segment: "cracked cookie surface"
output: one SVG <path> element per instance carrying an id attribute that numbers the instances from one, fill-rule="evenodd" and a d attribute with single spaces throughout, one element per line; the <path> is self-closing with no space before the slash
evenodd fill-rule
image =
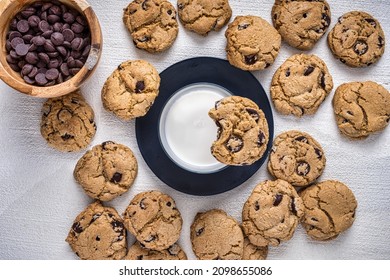
<path id="1" fill-rule="evenodd" d="M 123 260 L 187 260 L 187 257 L 185 253 L 179 245 L 175 243 L 168 248 L 161 251 L 151 250 L 145 248 L 137 241 L 130 247 L 126 256 Z"/>
<path id="2" fill-rule="evenodd" d="M 327 2 L 323 0 L 312 1 L 306 0 L 276 0 L 271 12 L 274 25 L 281 35 L 284 41 L 291 46 L 301 50 L 308 50 L 312 49 L 319 39 L 326 33 L 331 21 L 331 14 L 329 6 Z"/>
<path id="3" fill-rule="evenodd" d="M 222 27 L 226 25 L 231 17 L 232 11 L 228 0 L 178 0 L 177 2 L 179 18 L 183 24 L 185 28 L 186 28 L 199 34 L 205 36 L 211 31 L 219 31 Z"/>
<path id="4" fill-rule="evenodd" d="M 237 16 L 232 23 L 229 24 L 225 34 L 227 41 L 226 51 L 229 63 L 238 68 L 245 70 L 262 70 L 272 65 L 279 52 L 281 44 L 281 37 L 278 31 L 270 24 L 265 20 L 256 16 Z"/>
<path id="5" fill-rule="evenodd" d="M 333 88 L 333 80 L 324 61 L 317 56 L 304 54 L 296 54 L 287 59 L 277 70 L 273 77 L 270 90 L 272 100 L 277 110 L 284 115 L 290 114 L 298 116 L 314 114 Z"/>
<path id="6" fill-rule="evenodd" d="M 276 178 L 285 180 L 296 187 L 306 186 L 314 182 L 323 172 L 326 162 L 326 158 L 323 150 L 320 144 L 311 136 L 307 133 L 295 130 L 291 130 L 280 134 L 275 139 L 269 156 L 268 167 L 269 173 Z"/>
<path id="7" fill-rule="evenodd" d="M 244 240 L 244 244 L 243 255 L 242 260 L 264 260 L 267 258 L 268 252 L 268 246 L 257 246 L 251 243 L 247 237 L 245 237 Z"/>
<path id="8" fill-rule="evenodd" d="M 103 206 L 98 200 L 90 205 L 77 216 L 66 239 L 72 249 L 81 259 L 92 260 L 100 260 L 107 259 L 118 260 L 123 258 L 126 254 L 127 249 L 126 232 L 123 224 L 122 219 L 114 208 Z"/>
<path id="9" fill-rule="evenodd" d="M 366 137 L 372 133 L 380 131 L 384 129 L 388 126 L 390 118 L 390 94 L 388 90 L 382 86 L 372 81 L 367 81 L 365 82 L 351 82 L 340 85 L 336 90 L 333 100 L 333 105 L 337 123 L 340 131 L 347 136 L 353 138 L 362 138 Z"/>
<path id="10" fill-rule="evenodd" d="M 385 49 L 385 38 L 384 33 L 379 22 L 368 13 L 360 11 L 353 11 L 345 14 L 338 19 L 338 21 L 328 35 L 328 44 L 334 56 L 347 65 L 353 67 L 361 67 L 368 66 L 378 61 L 383 54 Z"/>
<path id="11" fill-rule="evenodd" d="M 84 190 L 90 197 L 103 201 L 109 201 L 127 192 L 132 185 L 137 175 L 138 167 L 137 161 L 131 149 L 124 145 L 115 143 L 111 141 L 107 141 L 99 145 L 94 146 L 91 150 L 87 151 L 78 161 L 74 170 L 74 177 Z"/>
<path id="12" fill-rule="evenodd" d="M 230 96 L 217 101 L 214 108 L 209 111 L 209 116 L 215 121 L 218 128 L 217 139 L 212 145 L 211 150 L 212 155 L 219 161 L 225 164 L 232 165 L 249 165 L 260 159 L 265 153 L 269 139 L 268 123 L 262 110 L 258 107 L 256 103 L 249 99 L 244 97 L 234 96 Z"/>
<path id="13" fill-rule="evenodd" d="M 257 246 L 266 246 L 270 245 L 277 246 L 283 241 L 291 239 L 300 220 L 303 215 L 304 207 L 301 199 L 292 185 L 285 181 L 279 179 L 275 181 L 264 181 L 256 186 L 247 200 L 244 205 L 242 215 L 242 226 L 245 234 L 251 243 Z"/>
<path id="14" fill-rule="evenodd" d="M 180 213 L 176 206 L 175 201 L 169 196 L 158 191 L 150 191 L 137 194 L 131 201 L 129 205 L 123 214 L 125 227 L 128 229 L 145 248 L 160 251 L 168 248 L 174 244 L 179 238 L 182 227 L 182 218 Z"/>
<path id="15" fill-rule="evenodd" d="M 83 97 L 79 91 L 77 91 L 67 95 L 55 98 L 48 99 L 43 105 L 42 110 L 42 115 L 40 127 L 41 134 L 50 146 L 60 151 L 69 152 L 78 151 L 87 147 L 90 143 L 96 132 L 96 125 L 94 119 L 94 114 L 93 110 Z"/>
<path id="16" fill-rule="evenodd" d="M 206 212 L 198 213 L 195 217 L 190 229 L 191 233 L 190 233 L 192 248 L 198 259 L 205 260 L 241 260 L 243 253 L 244 238 L 242 230 L 240 226 L 235 219 L 228 215 L 223 210 L 217 209 L 213 209 Z"/>
<path id="17" fill-rule="evenodd" d="M 178 33 L 178 25 L 176 17 L 176 11 L 173 5 L 168 0 L 134 0 L 124 10 L 123 21 L 131 35 L 134 43 L 137 48 L 145 50 L 152 53 L 161 52 L 167 49 L 172 45 L 176 38 Z"/>
<path id="18" fill-rule="evenodd" d="M 160 77 L 156 69 L 149 62 L 142 60 L 130 60 L 120 64 L 118 67 L 110 76 L 106 81 L 102 89 L 101 95 L 104 108 L 109 111 L 114 113 L 118 117 L 124 120 L 128 120 L 143 116 L 149 111 L 159 93 L 160 81 Z"/>
<path id="19" fill-rule="evenodd" d="M 335 238 L 342 232 L 351 227 L 355 219 L 355 212 L 357 208 L 357 201 L 352 191 L 343 183 L 333 180 L 328 180 L 309 187 L 300 192 L 305 208 L 305 213 L 301 223 L 309 236 L 317 240 L 327 240 Z"/>

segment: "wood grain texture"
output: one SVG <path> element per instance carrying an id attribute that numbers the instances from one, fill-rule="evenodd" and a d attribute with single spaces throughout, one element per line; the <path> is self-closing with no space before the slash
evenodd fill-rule
<path id="1" fill-rule="evenodd" d="M 60 153 L 48 147 L 39 132 L 40 112 L 43 100 L 20 94 L 0 81 L 0 228 L 0 259 L 77 259 L 65 240 L 74 219 L 91 201 L 73 179 L 74 166 L 83 153 Z M 278 247 L 270 247 L 268 259 L 390 259 L 390 219 L 388 213 L 390 202 L 390 127 L 364 140 L 351 141 L 339 133 L 333 113 L 331 102 L 334 89 L 314 115 L 301 118 L 283 116 L 274 111 L 275 135 L 289 129 L 298 129 L 310 133 L 324 148 L 327 159 L 327 166 L 320 180 L 335 179 L 342 181 L 352 189 L 359 203 L 354 225 L 336 239 L 328 242 L 320 242 L 309 239 L 300 225 L 292 239 Z M 130 59 L 146 59 L 156 67 L 159 72 L 176 62 L 196 56 L 211 56 L 225 59 L 225 27 L 219 33 L 211 32 L 206 38 L 186 30 L 180 23 L 178 38 L 170 49 L 160 54 L 149 54 L 144 51 L 136 49 L 122 21 L 122 11 L 129 1 L 109 1 L 89 0 L 98 17 L 103 31 L 104 46 L 100 63 L 93 77 L 82 86 L 84 95 L 96 113 L 97 133 L 91 145 L 111 140 L 127 145 L 132 149 L 139 163 L 139 174 L 129 192 L 107 204 L 116 208 L 119 213 L 123 212 L 134 195 L 142 191 L 154 189 L 167 193 L 174 198 L 183 217 L 183 229 L 179 243 L 190 259 L 195 259 L 190 242 L 190 226 L 197 212 L 219 207 L 241 222 L 242 206 L 257 183 L 271 178 L 264 165 L 252 178 L 234 190 L 216 196 L 204 197 L 191 196 L 175 191 L 160 181 L 150 170 L 144 161 L 137 146 L 134 121 L 123 122 L 104 110 L 101 103 L 100 92 L 105 80 L 121 62 Z M 316 54 L 325 61 L 334 80 L 335 88 L 343 82 L 373 80 L 390 90 L 390 52 L 388 48 L 378 63 L 367 68 L 355 69 L 345 66 L 333 57 L 326 43 L 326 38 L 322 38 L 310 53 Z M 390 6 L 387 0 L 368 1 L 328 0 L 332 14 L 331 28 L 339 16 L 351 10 L 362 10 L 371 14 L 380 21 L 387 39 L 390 39 Z M 234 16 L 251 14 L 261 16 L 271 23 L 272 0 L 230 0 Z M 280 54 L 272 66 L 264 71 L 253 73 L 262 84 L 268 94 L 273 73 L 289 56 L 300 52 L 283 43 Z M 129 236 L 129 245 L 135 238 Z"/>

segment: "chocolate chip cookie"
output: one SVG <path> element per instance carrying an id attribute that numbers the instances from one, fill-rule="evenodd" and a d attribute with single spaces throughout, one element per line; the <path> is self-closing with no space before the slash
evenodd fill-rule
<path id="1" fill-rule="evenodd" d="M 383 54 L 385 49 L 385 38 L 384 33 L 379 22 L 368 13 L 360 11 L 353 11 L 345 14 L 338 19 L 338 21 L 328 35 L 328 44 L 334 56 L 347 65 L 353 67 L 361 67 L 368 66 L 378 61 Z"/>
<path id="2" fill-rule="evenodd" d="M 238 68 L 245 70 L 262 70 L 272 65 L 277 55 L 278 55 L 281 44 L 281 37 L 278 31 L 264 19 L 256 16 L 237 16 L 232 23 L 229 24 L 225 34 L 227 41 L 226 51 L 229 63 Z"/>
<path id="3" fill-rule="evenodd" d="M 216 209 L 197 214 L 191 226 L 190 233 L 193 250 L 198 259 L 205 260 L 238 260 L 242 258 L 243 252 L 244 237 L 240 226 L 235 219 L 226 214 L 223 210 Z"/>
<path id="4" fill-rule="evenodd" d="M 217 140 L 213 142 L 211 149 L 212 155 L 219 161 L 228 165 L 249 165 L 260 159 L 264 154 L 266 150 L 269 138 L 268 123 L 262 110 L 258 107 L 256 103 L 249 99 L 244 97 L 235 96 L 231 96 L 222 99 L 216 103 L 214 108 L 209 111 L 209 115 L 215 122 L 218 128 Z"/>
<path id="5" fill-rule="evenodd" d="M 146 249 L 142 244 L 137 241 L 130 247 L 126 256 L 123 260 L 187 260 L 187 257 L 185 253 L 179 245 L 175 243 L 167 249 L 160 251 Z"/>
<path id="6" fill-rule="evenodd" d="M 205 36 L 211 31 L 219 31 L 222 27 L 226 25 L 231 17 L 232 11 L 228 0 L 178 0 L 177 2 L 179 19 L 180 19 L 184 27 L 201 35 Z"/>
<path id="7" fill-rule="evenodd" d="M 87 147 L 90 143 L 96 132 L 96 125 L 94 119 L 94 114 L 93 110 L 83 97 L 79 91 L 77 91 L 67 95 L 55 98 L 48 99 L 43 105 L 42 110 L 42 115 L 40 128 L 41 134 L 50 146 L 58 150 L 66 152 L 72 152 L 81 150 Z"/>
<path id="8" fill-rule="evenodd" d="M 161 52 L 167 49 L 172 45 L 176 38 L 178 33 L 178 25 L 176 17 L 176 11 L 173 5 L 168 0 L 134 0 L 124 10 L 123 21 L 131 35 L 134 43 L 137 48 L 145 50 L 151 53 Z"/>
<path id="9" fill-rule="evenodd" d="M 97 260 L 110 259 L 115 260 L 122 259 L 126 254 L 127 249 L 126 232 L 121 218 L 114 208 L 104 206 L 98 201 L 91 204 L 76 217 L 67 237 L 65 242 L 68 242 L 72 249 L 81 259 L 92 260 Z"/>
<path id="10" fill-rule="evenodd" d="M 101 96 L 103 105 L 105 109 L 113 113 L 118 117 L 124 120 L 128 120 L 143 116 L 148 112 L 159 92 L 160 82 L 160 77 L 156 69 L 149 62 L 142 60 L 130 60 L 120 64 L 118 67 L 110 76 L 106 81 L 102 89 Z"/>
<path id="11" fill-rule="evenodd" d="M 137 194 L 131 201 L 129 205 L 123 214 L 125 226 L 145 248 L 160 251 L 168 248 L 174 244 L 179 238 L 182 227 L 182 218 L 180 213 L 176 206 L 175 201 L 169 196 L 158 191 L 150 191 Z"/>
<path id="12" fill-rule="evenodd" d="M 274 25 L 281 35 L 284 41 L 293 47 L 302 50 L 308 50 L 312 49 L 319 39 L 326 33 L 331 21 L 331 14 L 329 4 L 324 0 L 319 0 L 315 1 L 307 0 L 276 0 L 272 9 L 272 17 Z"/>
<path id="13" fill-rule="evenodd" d="M 137 161 L 131 149 L 121 144 L 117 144 L 111 141 L 107 141 L 95 146 L 81 157 L 77 163 L 74 170 L 74 177 L 78 183 L 82 186 L 84 190 L 90 197 L 103 201 L 109 201 L 127 192 L 132 185 L 137 175 L 138 167 Z"/>
<path id="14" fill-rule="evenodd" d="M 335 238 L 342 232 L 351 227 L 355 219 L 355 214 L 357 206 L 357 201 L 352 191 L 343 183 L 333 180 L 329 180 L 311 186 L 299 192 L 305 207 L 305 213 L 302 220 L 302 224 L 309 236 L 317 240 L 327 240 Z"/>
<path id="15" fill-rule="evenodd" d="M 268 246 L 257 246 L 252 244 L 246 236 L 244 239 L 244 247 L 242 260 L 264 260 L 267 258 L 268 252 Z"/>
<path id="16" fill-rule="evenodd" d="M 268 167 L 269 172 L 276 178 L 286 180 L 294 186 L 297 187 L 306 186 L 314 182 L 323 172 L 326 162 L 326 158 L 323 150 L 320 144 L 311 136 L 307 133 L 295 130 L 291 130 L 280 134 L 275 139 L 269 156 Z"/>
<path id="17" fill-rule="evenodd" d="M 347 136 L 353 138 L 362 138 L 366 137 L 372 133 L 380 131 L 386 128 L 389 123 L 390 117 L 390 94 L 388 90 L 382 86 L 372 81 L 367 81 L 365 82 L 351 82 L 340 85 L 336 90 L 333 100 L 333 105 L 337 123 L 340 131 Z"/>
<path id="18" fill-rule="evenodd" d="M 242 215 L 242 226 L 245 234 L 251 243 L 257 246 L 266 246 L 270 245 L 277 246 L 283 241 L 291 239 L 300 219 L 303 215 L 304 207 L 301 199 L 292 185 L 285 181 L 279 179 L 275 181 L 264 181 L 256 186 L 247 200 L 244 205 Z"/>
<path id="19" fill-rule="evenodd" d="M 305 115 L 314 114 L 333 88 L 333 80 L 324 61 L 315 55 L 301 54 L 296 54 L 287 59 L 277 70 L 273 77 L 270 91 L 272 100 L 277 110 L 281 113 L 286 115 L 291 114 L 299 117 Z"/>

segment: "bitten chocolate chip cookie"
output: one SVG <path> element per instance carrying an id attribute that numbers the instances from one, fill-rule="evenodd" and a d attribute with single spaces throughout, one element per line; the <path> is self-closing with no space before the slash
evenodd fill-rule
<path id="1" fill-rule="evenodd" d="M 331 13 L 328 3 L 324 0 L 310 1 L 312 0 L 276 0 L 272 10 L 272 17 L 274 25 L 281 35 L 284 41 L 293 47 L 303 50 L 310 50 L 326 32 L 331 22 Z"/>
<path id="2" fill-rule="evenodd" d="M 145 248 L 137 241 L 130 247 L 126 256 L 124 259 L 127 260 L 187 260 L 187 257 L 185 253 L 178 244 L 174 244 L 167 249 L 161 251 L 151 250 Z"/>
<path id="3" fill-rule="evenodd" d="M 88 206 L 88 207 L 77 216 L 66 239 L 74 252 L 82 259 L 92 260 L 99 259 L 111 259 L 115 260 L 122 259 L 126 254 L 127 249 L 126 232 L 121 218 L 115 209 L 110 207 L 104 207 L 100 202 L 96 201 Z"/>
<path id="4" fill-rule="evenodd" d="M 137 161 L 131 149 L 123 145 L 114 143 L 110 140 L 99 145 L 94 146 L 91 150 L 87 151 L 79 160 L 76 165 L 74 171 L 74 176 L 76 180 L 90 197 L 103 201 L 109 201 L 126 192 L 132 185 L 137 175 L 138 168 Z"/>
<path id="5" fill-rule="evenodd" d="M 346 185 L 340 182 L 332 180 L 328 180 L 309 187 L 300 192 L 305 208 L 305 213 L 302 220 L 302 224 L 309 236 L 317 240 L 327 240 L 335 238 L 342 232 L 351 227 L 355 219 L 355 213 L 357 206 L 357 202 L 353 193 Z"/>
<path id="6" fill-rule="evenodd" d="M 324 61 L 315 55 L 297 54 L 292 56 L 283 63 L 274 74 L 270 90 L 272 100 L 277 110 L 283 114 L 291 114 L 298 116 L 314 114 L 333 88 L 333 80 Z"/>
<path id="7" fill-rule="evenodd" d="M 369 134 L 380 131 L 386 128 L 389 123 L 390 117 L 390 92 L 382 86 L 372 81 L 367 81 L 365 82 L 353 82 L 340 85 L 336 90 L 333 101 L 334 112 L 336 116 L 337 125 L 342 133 L 352 138 L 363 138 L 368 136 Z"/>
<path id="8" fill-rule="evenodd" d="M 226 47 L 228 62 L 234 66 L 244 70 L 262 70 L 272 65 L 277 55 L 278 55 L 281 44 L 281 36 L 275 28 L 262 18 L 255 16 L 237 16 L 232 23 L 229 24 L 225 34 L 227 41 L 227 45 Z"/>
<path id="9" fill-rule="evenodd" d="M 200 213 L 197 214 L 191 226 L 191 241 L 193 250 L 198 259 L 205 260 L 238 260 L 242 258 L 243 252 L 244 237 L 240 226 L 235 219 L 227 215 L 224 211 L 218 209 L 214 209 L 206 212 Z"/>
<path id="10" fill-rule="evenodd" d="M 182 226 L 182 218 L 180 213 L 176 206 L 175 201 L 169 196 L 158 191 L 150 191 L 137 194 L 132 200 L 124 213 L 124 223 L 127 228 L 145 248 L 160 251 L 168 248 L 174 244 L 179 238 Z"/>
<path id="11" fill-rule="evenodd" d="M 361 11 L 352 11 L 341 16 L 338 20 L 338 22 L 328 34 L 328 44 L 335 57 L 339 59 L 342 62 L 352 67 L 361 67 L 368 66 L 378 61 L 383 54 L 385 49 L 385 38 L 384 33 L 379 22 L 369 14 Z"/>
<path id="12" fill-rule="evenodd" d="M 281 242 L 291 239 L 300 219 L 303 215 L 304 207 L 301 199 L 292 185 L 285 181 L 279 179 L 275 181 L 265 181 L 256 186 L 244 205 L 242 215 L 242 226 L 245 234 L 251 243 L 257 246 L 265 246 L 269 245 L 278 246 Z"/>
<path id="13" fill-rule="evenodd" d="M 128 29 L 133 39 L 133 41 L 136 47 L 152 53 L 161 52 L 167 49 L 172 45 L 176 38 L 178 33 L 178 25 L 176 17 L 176 11 L 173 5 L 168 0 L 134 0 L 124 9 L 123 20 L 124 24 Z"/>
<path id="14" fill-rule="evenodd" d="M 308 133 L 292 130 L 280 134 L 275 139 L 269 156 L 268 167 L 269 172 L 276 178 L 285 180 L 286 181 L 297 187 L 306 186 L 314 182 L 323 172 L 326 162 L 326 158 L 323 150 L 320 144 L 312 137 Z"/>
<path id="15" fill-rule="evenodd" d="M 231 17 L 232 13 L 228 0 L 178 0 L 177 2 L 179 18 L 183 24 L 185 28 L 186 28 L 199 34 L 205 36 L 211 31 L 218 31 L 225 25 L 226 25 Z"/>
<path id="16" fill-rule="evenodd" d="M 212 144 L 211 151 L 213 156 L 219 161 L 225 164 L 232 165 L 249 165 L 260 159 L 264 154 L 267 148 L 269 137 L 268 123 L 262 110 L 258 107 L 256 103 L 247 98 L 236 96 L 231 96 L 222 99 L 216 103 L 214 108 L 209 111 L 209 116 L 215 121 L 218 128 L 217 140 Z"/>
<path id="17" fill-rule="evenodd" d="M 124 120 L 128 120 L 143 116 L 148 112 L 159 92 L 160 82 L 160 77 L 156 69 L 149 62 L 142 60 L 130 61 L 132 60 L 121 63 L 118 67 L 110 76 L 106 81 L 103 87 L 101 95 L 104 108 L 109 111 L 113 112 L 115 115 Z"/>
<path id="18" fill-rule="evenodd" d="M 43 137 L 51 147 L 61 151 L 68 152 L 78 151 L 87 147 L 90 143 L 96 132 L 96 126 L 94 120 L 94 114 L 93 110 L 78 91 L 76 91 L 67 95 L 55 98 L 48 99 L 43 105 L 42 112 L 41 126 L 40 130 Z"/>
<path id="19" fill-rule="evenodd" d="M 268 252 L 268 246 L 257 246 L 252 244 L 246 236 L 244 239 L 244 247 L 242 260 L 264 260 L 267 258 Z"/>

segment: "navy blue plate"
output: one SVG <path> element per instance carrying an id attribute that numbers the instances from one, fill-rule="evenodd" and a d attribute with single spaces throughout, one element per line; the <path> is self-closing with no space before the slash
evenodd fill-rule
<path id="1" fill-rule="evenodd" d="M 240 185 L 250 178 L 262 165 L 266 159 L 271 148 L 274 131 L 274 125 L 271 107 L 265 91 L 257 79 L 250 72 L 244 71 L 232 66 L 225 60 L 209 57 L 198 57 L 179 62 L 169 67 L 160 73 L 161 81 L 159 95 L 146 116 L 136 119 L 136 136 L 138 145 L 142 155 L 147 164 L 157 177 L 169 186 L 177 190 L 188 194 L 204 196 L 226 192 Z M 172 95 L 184 87 L 197 83 L 209 83 L 219 85 L 235 95 L 246 97 L 256 102 L 263 111 L 268 122 L 270 139 L 268 143 L 266 152 L 262 158 L 250 166 L 229 166 L 213 173 L 202 174 L 189 171 L 180 167 L 166 153 L 160 141 L 159 130 L 160 117 L 165 105 Z"/>

